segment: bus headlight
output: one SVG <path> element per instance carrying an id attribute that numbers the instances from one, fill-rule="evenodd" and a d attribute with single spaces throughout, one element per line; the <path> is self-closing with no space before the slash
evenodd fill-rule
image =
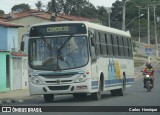
<path id="1" fill-rule="evenodd" d="M 32 77 L 31 79 L 32 83 L 41 85 L 42 84 L 43 84 L 41 80 L 36 77 Z"/>
<path id="2" fill-rule="evenodd" d="M 80 76 L 75 80 L 75 83 L 78 83 L 83 82 L 87 80 L 87 78 L 86 74 L 84 74 Z"/>

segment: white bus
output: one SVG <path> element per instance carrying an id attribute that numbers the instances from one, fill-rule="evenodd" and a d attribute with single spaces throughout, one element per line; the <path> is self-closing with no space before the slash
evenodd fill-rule
<path id="1" fill-rule="evenodd" d="M 126 32 L 112 28 L 88 22 L 78 21 L 65 21 L 63 22 L 53 22 L 33 25 L 30 29 L 29 36 L 28 54 L 29 60 L 29 87 L 30 95 L 34 95 L 43 94 L 45 102 L 53 102 L 55 95 L 62 94 L 71 94 L 75 97 L 85 97 L 89 93 L 94 100 L 100 100 L 102 91 L 110 91 L 112 95 L 119 95 L 123 96 L 125 88 L 131 86 L 134 82 L 134 65 L 132 51 L 132 46 L 130 32 Z"/>

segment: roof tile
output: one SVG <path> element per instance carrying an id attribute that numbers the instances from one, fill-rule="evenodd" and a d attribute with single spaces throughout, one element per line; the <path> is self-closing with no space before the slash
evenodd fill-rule
<path id="1" fill-rule="evenodd" d="M 15 28 L 19 27 L 23 27 L 23 25 L 13 24 L 14 23 L 0 21 L 0 25 L 2 26 L 9 27 L 17 27 Z"/>

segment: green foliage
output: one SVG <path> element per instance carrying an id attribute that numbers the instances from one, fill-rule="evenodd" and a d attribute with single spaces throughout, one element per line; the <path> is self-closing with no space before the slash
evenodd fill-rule
<path id="1" fill-rule="evenodd" d="M 48 2 L 47 6 L 46 4 L 46 8 L 47 12 L 51 12 L 52 11 L 51 8 L 51 2 Z"/>
<path id="2" fill-rule="evenodd" d="M 0 10 L 0 15 L 4 15 L 6 13 L 2 10 Z"/>
<path id="3" fill-rule="evenodd" d="M 39 2 L 35 3 L 35 5 L 39 11 L 43 9 L 41 8 L 44 7 L 42 2 L 41 1 L 37 1 Z"/>
<path id="4" fill-rule="evenodd" d="M 27 4 L 23 4 L 25 3 L 17 5 L 16 5 L 11 8 L 12 12 L 15 11 L 21 12 L 25 11 L 30 10 L 30 6 Z"/>

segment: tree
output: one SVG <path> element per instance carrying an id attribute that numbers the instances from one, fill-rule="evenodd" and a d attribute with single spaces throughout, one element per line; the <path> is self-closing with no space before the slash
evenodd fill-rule
<path id="1" fill-rule="evenodd" d="M 77 16 L 81 16 L 89 18 L 96 18 L 97 16 L 97 10 L 94 5 L 89 2 L 88 2 L 85 0 L 56 0 L 56 9 L 57 13 L 63 12 L 64 13 L 68 15 L 68 14 Z M 46 7 L 48 12 L 51 12 L 51 2 L 48 2 L 48 3 Z"/>
<path id="2" fill-rule="evenodd" d="M 41 8 L 44 7 L 43 3 L 41 1 L 37 1 L 39 2 L 35 3 L 36 6 L 39 11 L 43 9 Z"/>
<path id="3" fill-rule="evenodd" d="M 51 6 L 51 2 L 47 2 L 49 3 L 46 5 L 47 12 L 51 12 L 52 11 Z"/>
<path id="4" fill-rule="evenodd" d="M 116 2 L 112 4 L 111 11 L 112 9 L 111 16 L 111 27 L 117 28 L 120 29 L 122 28 L 122 1 L 118 1 L 118 0 Z"/>
<path id="5" fill-rule="evenodd" d="M 97 11 L 97 10 L 94 5 L 88 2 L 86 2 L 86 3 L 81 10 L 81 16 L 89 18 L 97 18 L 97 14 L 98 16 Z"/>
<path id="6" fill-rule="evenodd" d="M 97 15 L 98 19 L 102 22 L 102 25 L 108 25 L 108 20 L 107 16 L 108 18 L 107 8 L 103 6 L 98 6 L 97 9 Z"/>
<path id="7" fill-rule="evenodd" d="M 26 11 L 30 10 L 30 6 L 27 4 L 23 4 L 25 3 L 17 5 L 16 5 L 11 8 L 12 13 L 13 11 L 20 12 Z"/>
<path id="8" fill-rule="evenodd" d="M 6 13 L 2 10 L 0 10 L 0 15 L 4 15 Z"/>

